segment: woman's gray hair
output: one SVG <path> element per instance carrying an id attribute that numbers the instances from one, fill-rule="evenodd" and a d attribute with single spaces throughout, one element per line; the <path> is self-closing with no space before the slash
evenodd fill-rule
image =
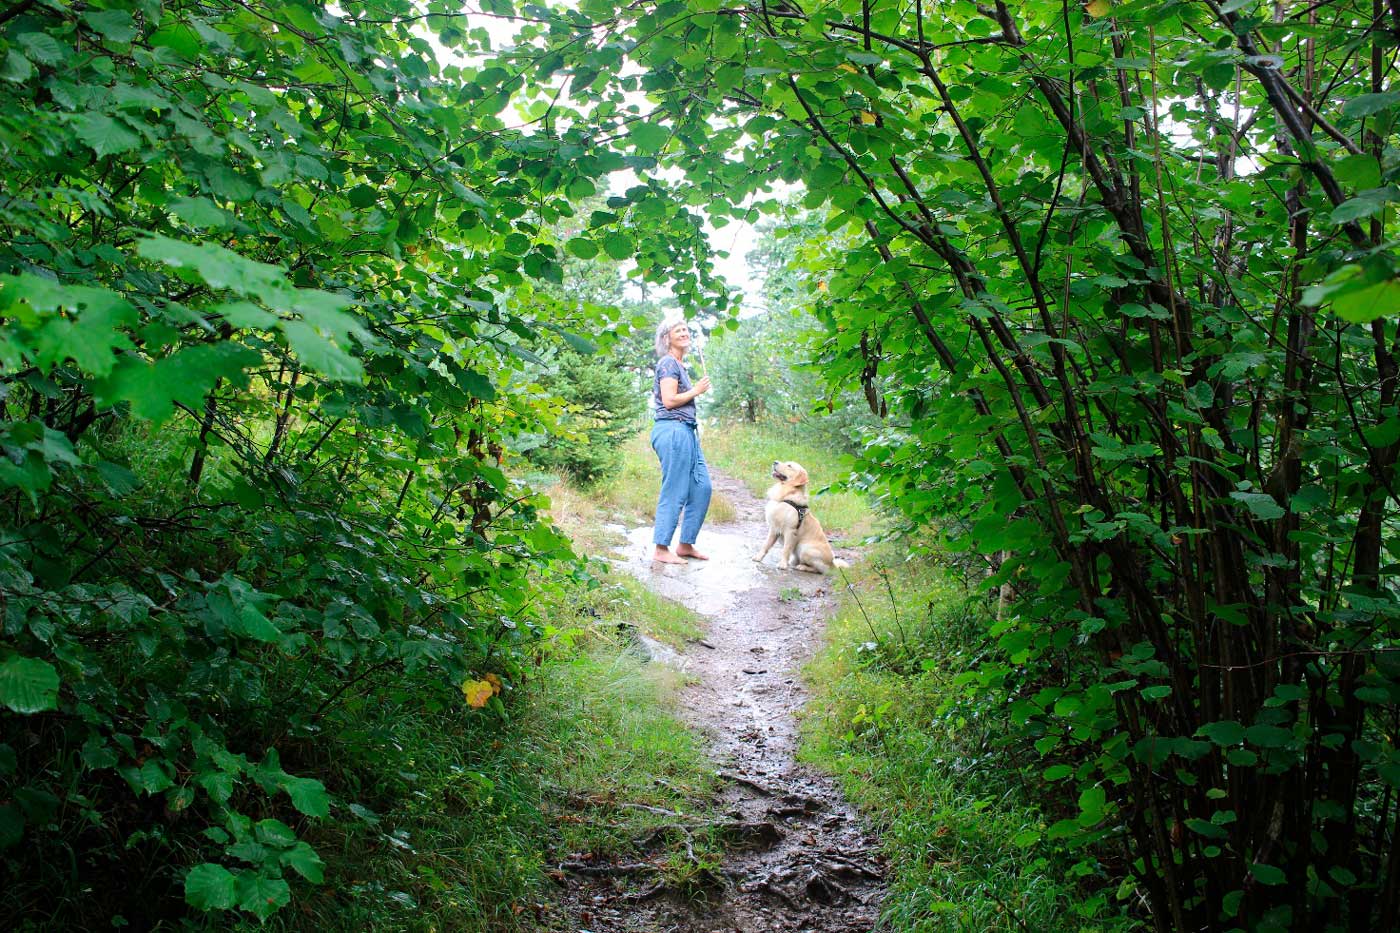
<path id="1" fill-rule="evenodd" d="M 655 335 L 655 350 L 657 359 L 664 357 L 670 352 L 670 333 L 675 327 L 687 324 L 684 319 L 676 319 L 672 320 L 664 320 L 658 325 Z"/>

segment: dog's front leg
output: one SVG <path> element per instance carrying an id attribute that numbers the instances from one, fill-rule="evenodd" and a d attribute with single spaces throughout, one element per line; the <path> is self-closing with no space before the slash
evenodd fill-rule
<path id="1" fill-rule="evenodd" d="M 796 559 L 797 534 L 795 529 L 789 529 L 784 532 L 782 555 L 779 566 L 790 569 L 794 566 Z"/>
<path id="2" fill-rule="evenodd" d="M 761 562 L 769 551 L 776 541 L 778 536 L 778 530 L 770 526 L 767 538 L 761 549 L 752 558 L 754 562 Z"/>

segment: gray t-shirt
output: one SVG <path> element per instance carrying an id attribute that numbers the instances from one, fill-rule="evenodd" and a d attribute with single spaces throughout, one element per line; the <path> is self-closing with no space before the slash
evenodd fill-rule
<path id="1" fill-rule="evenodd" d="M 688 392 L 693 386 L 684 366 L 672 356 L 668 355 L 659 359 L 655 367 L 654 390 L 653 396 L 655 415 L 655 420 L 676 420 L 696 424 L 696 405 L 693 399 L 684 405 L 668 410 L 662 403 L 661 389 L 660 385 L 663 378 L 673 378 L 677 380 L 678 392 Z"/>

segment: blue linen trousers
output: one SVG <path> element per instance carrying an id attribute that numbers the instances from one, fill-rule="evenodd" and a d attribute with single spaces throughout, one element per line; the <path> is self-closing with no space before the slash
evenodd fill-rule
<path id="1" fill-rule="evenodd" d="M 694 423 L 672 419 L 663 419 L 655 422 L 651 435 L 651 446 L 660 460 L 662 476 L 655 517 L 653 544 L 669 547 L 683 509 L 684 517 L 680 535 L 680 543 L 694 544 L 707 512 L 711 496 L 711 481 Z"/>

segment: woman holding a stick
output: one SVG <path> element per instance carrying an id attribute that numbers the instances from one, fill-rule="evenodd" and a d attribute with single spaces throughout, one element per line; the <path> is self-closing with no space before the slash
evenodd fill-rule
<path id="1" fill-rule="evenodd" d="M 694 545 L 707 511 L 711 495 L 710 478 L 698 438 L 695 399 L 711 388 L 707 374 L 693 386 L 683 360 L 693 341 L 689 325 L 683 320 L 678 322 L 663 322 L 656 331 L 655 346 L 657 357 L 653 392 L 655 423 L 651 435 L 651 444 L 660 461 L 662 476 L 655 518 L 653 561 L 663 563 L 685 563 L 684 558 L 707 560 L 707 556 L 697 551 Z M 685 519 L 681 525 L 679 546 L 672 553 L 670 544 L 683 510 Z"/>

